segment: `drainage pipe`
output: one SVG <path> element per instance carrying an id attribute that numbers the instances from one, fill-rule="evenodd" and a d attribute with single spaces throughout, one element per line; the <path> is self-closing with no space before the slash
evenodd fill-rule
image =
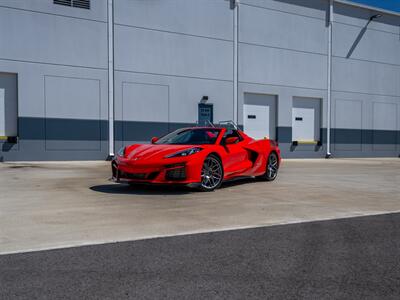
<path id="1" fill-rule="evenodd" d="M 234 50 L 233 51 L 233 106 L 233 120 L 237 125 L 238 123 L 238 18 L 239 0 L 233 0 L 232 5 L 233 5 L 234 21 L 234 27 L 233 46 Z"/>
<path id="2" fill-rule="evenodd" d="M 109 158 L 114 157 L 114 39 L 113 6 L 113 0 L 108 0 L 108 92 L 108 114 L 109 136 Z"/>
<path id="3" fill-rule="evenodd" d="M 328 50 L 327 85 L 327 145 L 326 158 L 331 158 L 331 98 L 332 90 L 331 92 L 332 80 L 332 34 L 333 12 L 333 4 L 334 0 L 330 0 L 329 4 L 328 37 Z"/>

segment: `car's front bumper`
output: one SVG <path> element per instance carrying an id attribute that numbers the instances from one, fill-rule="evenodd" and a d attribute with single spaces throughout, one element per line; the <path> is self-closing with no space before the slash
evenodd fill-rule
<path id="1" fill-rule="evenodd" d="M 112 180 L 116 182 L 125 183 L 136 183 L 159 184 L 189 185 L 194 186 L 198 185 L 200 181 L 201 165 L 196 160 L 184 159 L 174 159 L 157 162 L 143 161 L 136 161 L 119 157 L 118 157 L 111 162 L 112 174 Z"/>

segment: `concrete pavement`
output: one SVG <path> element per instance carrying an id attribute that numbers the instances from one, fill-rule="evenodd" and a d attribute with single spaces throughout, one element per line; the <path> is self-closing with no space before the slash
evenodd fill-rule
<path id="1" fill-rule="evenodd" d="M 270 183 L 248 180 L 225 184 L 222 188 L 212 193 L 200 193 L 185 189 L 169 188 L 133 188 L 109 182 L 110 173 L 109 162 L 64 162 L 6 163 L 0 164 L 0 254 L 92 244 L 133 240 L 156 237 L 264 226 L 268 225 L 340 218 L 400 211 L 400 159 L 387 159 L 285 160 L 276 181 Z"/>

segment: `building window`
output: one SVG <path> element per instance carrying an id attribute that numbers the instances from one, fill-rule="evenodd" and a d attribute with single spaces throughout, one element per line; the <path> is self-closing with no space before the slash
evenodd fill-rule
<path id="1" fill-rule="evenodd" d="M 54 0 L 53 3 L 55 4 L 67 6 L 73 7 L 86 9 L 90 9 L 90 0 Z"/>

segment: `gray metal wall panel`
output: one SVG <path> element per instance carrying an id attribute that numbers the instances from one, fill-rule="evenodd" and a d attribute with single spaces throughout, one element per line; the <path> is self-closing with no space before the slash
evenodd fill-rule
<path id="1" fill-rule="evenodd" d="M 359 111 L 337 108 L 335 114 L 348 119 L 346 127 L 359 127 L 359 132 L 354 128 L 352 132 L 358 136 L 352 136 L 353 144 L 347 144 L 340 141 L 347 141 L 350 136 L 345 132 L 336 132 L 334 139 L 334 155 L 345 156 L 374 156 L 398 155 L 400 148 L 398 144 L 398 134 L 396 134 L 396 125 L 392 119 L 400 117 L 399 110 L 394 109 L 390 112 L 380 110 L 374 103 L 379 102 L 378 106 L 387 107 L 392 103 L 398 103 L 400 99 L 400 69 L 399 65 L 400 59 L 399 28 L 400 22 L 398 17 L 385 15 L 368 23 L 369 18 L 378 12 L 337 4 L 335 4 L 335 9 L 333 38 L 333 54 L 337 56 L 350 57 L 350 59 L 334 57 L 333 62 L 333 98 L 350 99 L 357 100 L 362 106 L 361 111 L 362 117 L 361 124 L 347 124 L 358 118 Z M 386 122 L 390 122 L 390 130 L 381 130 L 388 129 Z M 342 93 L 337 91 L 348 91 L 352 93 Z M 361 146 L 356 142 L 360 140 L 361 134 Z M 337 128 L 340 124 L 334 124 Z"/>
<path id="2" fill-rule="evenodd" d="M 90 9 L 73 8 L 61 5 L 57 5 L 53 4 L 53 0 L 0 0 L 0 6 L 30 11 L 35 12 L 68 16 L 76 18 L 80 18 L 100 21 L 107 22 L 107 0 L 91 0 Z"/>
<path id="3" fill-rule="evenodd" d="M 45 146 L 46 150 L 100 150 L 101 131 L 100 120 L 101 110 L 100 87 L 100 81 L 78 78 L 45 76 L 45 139 L 46 141 Z M 69 126 L 64 122 L 56 122 L 51 119 L 55 118 L 62 119 L 76 119 L 93 120 L 94 122 L 82 124 L 79 129 Z M 85 139 L 91 142 L 77 141 L 74 137 L 80 137 L 80 139 Z M 70 137 L 66 143 L 64 136 Z M 58 136 L 60 140 L 56 140 Z"/>
<path id="4" fill-rule="evenodd" d="M 0 60 L 0 70 L 4 70 L 5 72 L 16 73 L 18 74 L 18 88 L 19 116 L 28 117 L 45 117 L 45 92 L 44 94 L 45 86 L 45 76 L 50 76 L 74 78 L 78 78 L 92 80 L 100 80 L 101 106 L 101 119 L 108 119 L 108 102 L 107 93 L 108 91 L 107 70 L 102 70 L 62 66 L 34 63 L 16 62 L 4 61 Z"/>
<path id="5" fill-rule="evenodd" d="M 383 63 L 400 65 L 400 49 L 399 34 L 367 29 L 367 27 L 362 28 L 358 27 L 335 23 L 333 28 L 333 55 L 342 57 L 351 58 Z"/>
<path id="6" fill-rule="evenodd" d="M 214 38 L 233 40 L 233 11 L 231 10 L 229 1 L 223 0 L 204 0 L 198 1 L 176 0 L 171 1 L 149 0 L 145 1 L 139 0 L 118 0 L 113 2 L 115 3 L 115 23 L 144 28 L 187 34 L 203 36 Z"/>
<path id="7" fill-rule="evenodd" d="M 273 9 L 283 11 L 289 13 L 301 15 L 321 19 L 325 19 L 327 6 L 327 1 L 323 0 L 269 0 L 240 0 L 241 3 L 259 7 Z"/>
<path id="8" fill-rule="evenodd" d="M 292 51 L 245 44 L 240 44 L 239 51 L 239 80 L 243 82 L 282 85 L 296 87 L 301 87 L 319 89 L 325 89 L 327 77 L 327 56 Z"/>
<path id="9" fill-rule="evenodd" d="M 31 12 L 0 7 L 0 34 L 1 38 L 0 49 L 0 59 L 17 60 L 32 62 L 40 62 L 61 65 L 82 66 L 96 68 L 107 68 L 107 24 L 105 23 L 45 14 Z"/>
<path id="10" fill-rule="evenodd" d="M 336 136 L 334 148 L 336 150 L 355 150 L 359 151 L 361 150 L 363 139 L 362 141 L 363 115 L 363 102 L 358 100 L 354 100 L 334 99 L 334 110 L 333 108 L 334 121 L 333 123 L 335 128 L 353 129 L 351 138 L 353 142 L 351 145 L 345 144 L 341 144 L 340 140 L 340 136 Z"/>
<path id="11" fill-rule="evenodd" d="M 373 102 L 373 129 L 378 130 L 397 130 L 398 126 L 398 122 L 397 105 L 396 103 L 391 103 Z"/>
<path id="12" fill-rule="evenodd" d="M 18 74 L 18 104 L 19 116 L 18 127 L 20 139 L 16 145 L 4 144 L 0 145 L 0 156 L 7 160 L 84 159 L 104 159 L 107 155 L 107 146 L 103 141 L 107 141 L 107 127 L 108 103 L 107 94 L 108 90 L 107 79 L 107 71 L 103 70 L 53 65 L 47 64 L 6 61 L 0 60 L 0 70 Z M 72 91 L 72 96 L 66 89 L 68 85 L 53 84 L 47 85 L 52 91 L 53 99 L 56 105 L 50 108 L 51 115 L 60 117 L 56 118 L 45 119 L 46 114 L 45 95 L 45 78 L 72 78 L 73 83 L 75 78 L 80 78 Z M 91 101 L 87 103 L 83 100 L 87 104 L 86 108 L 75 101 L 80 97 L 90 96 Z M 88 88 L 91 92 L 87 94 L 88 84 L 95 83 L 96 87 Z M 68 113 L 68 102 L 72 104 L 69 108 L 71 113 Z M 95 119 L 93 113 L 100 117 Z M 46 121 L 49 126 L 46 132 Z M 96 101 L 92 108 L 92 100 Z M 61 109 L 63 104 L 67 109 Z M 61 103 L 60 109 L 56 108 Z M 58 150 L 47 151 L 50 149 Z M 83 119 L 74 119 L 78 117 Z"/>
<path id="13" fill-rule="evenodd" d="M 395 103 L 391 103 L 373 102 L 373 129 L 375 130 L 373 134 L 373 150 L 378 151 L 395 151 L 396 149 L 397 132 L 396 130 L 398 127 L 398 118 L 397 109 L 398 105 Z M 388 131 L 387 130 L 391 131 L 390 137 L 387 137 L 380 132 L 382 130 Z M 388 138 L 389 141 L 393 141 L 391 144 L 385 143 Z"/>
<path id="14" fill-rule="evenodd" d="M 130 82 L 122 82 L 122 121 L 141 121 L 164 122 L 169 122 L 169 86 L 165 85 Z"/>
<path id="15" fill-rule="evenodd" d="M 400 96 L 400 67 L 398 66 L 369 62 L 336 57 L 333 57 L 333 69 L 332 80 L 333 90 L 383 95 L 392 96 Z"/>
<path id="16" fill-rule="evenodd" d="M 209 97 L 208 103 L 212 103 L 214 107 L 214 121 L 233 119 L 233 86 L 232 82 L 204 79 L 191 78 L 171 76 L 165 76 L 146 74 L 140 74 L 128 72 L 121 72 L 117 71 L 115 74 L 116 87 L 115 92 L 115 116 L 117 120 L 123 120 L 122 101 L 123 97 L 127 97 L 123 93 L 123 87 L 124 83 L 138 83 L 148 85 L 163 86 L 168 87 L 169 97 L 169 122 L 180 123 L 196 123 L 198 115 L 198 104 L 204 95 Z M 147 109 L 155 111 L 161 109 L 158 105 L 150 102 Z M 141 99 L 143 90 L 137 89 L 137 95 L 129 95 L 129 97 Z M 140 121 L 150 121 L 152 120 L 150 115 L 146 115 Z M 132 89 L 130 93 L 135 93 Z"/>
<path id="17" fill-rule="evenodd" d="M 339 92 L 335 91 L 332 95 L 333 103 L 338 100 L 349 101 L 354 101 L 362 103 L 362 123 L 359 128 L 366 130 L 374 130 L 373 126 L 374 102 L 385 103 L 400 103 L 400 97 L 388 96 L 363 93 L 353 93 Z M 336 111 L 336 105 L 332 105 L 332 115 L 339 114 L 344 118 L 348 118 L 350 123 L 353 118 L 353 110 L 345 110 L 349 107 L 342 107 Z M 346 128 L 343 126 L 338 126 L 333 121 L 333 128 Z M 347 122 L 348 129 L 357 129 L 353 126 L 350 126 Z M 400 118 L 400 108 L 397 112 L 399 120 Z M 384 118 L 385 114 L 380 115 Z M 399 130 L 400 126 L 396 129 Z"/>
<path id="18" fill-rule="evenodd" d="M 241 4 L 239 12 L 240 26 L 239 41 L 242 42 L 268 46 L 323 54 L 327 54 L 327 31 L 324 20 L 306 17 L 296 14 L 290 14 L 280 11 L 251 6 Z"/>
<path id="19" fill-rule="evenodd" d="M 211 39 L 149 30 L 135 28 L 123 26 L 115 26 L 115 68 L 118 70 L 123 70 L 148 73 L 172 75 L 195 77 L 225 80 L 232 80 L 233 76 L 232 72 L 233 66 L 233 46 L 232 42 Z"/>
<path id="20" fill-rule="evenodd" d="M 45 118 L 52 118 L 84 119 L 95 120 L 99 120 L 101 113 L 100 84 L 100 80 L 92 79 L 70 77 L 54 76 L 45 76 L 44 82 L 45 86 Z"/>
<path id="21" fill-rule="evenodd" d="M 31 140 L 23 140 L 19 142 L 19 147 L 22 149 L 29 149 L 29 151 L 24 150 L 18 151 L 0 151 L 0 160 L 2 159 L 8 161 L 35 161 L 58 160 L 105 160 L 107 157 L 107 152 L 101 151 L 78 151 L 74 150 L 46 151 L 43 150 L 43 141 Z M 108 142 L 105 141 L 101 142 L 101 149 L 107 149 L 107 143 Z"/>
<path id="22" fill-rule="evenodd" d="M 333 112 L 334 118 L 334 124 L 333 122 L 335 128 L 358 129 L 363 129 L 362 121 L 362 117 L 363 113 L 362 110 L 362 106 L 363 102 L 358 100 L 338 99 L 334 99 L 334 108 Z"/>
<path id="23" fill-rule="evenodd" d="M 365 26 L 367 22 L 370 17 L 376 14 L 383 14 L 376 11 L 359 8 L 341 4 L 339 3 L 335 3 L 334 8 L 335 13 L 334 18 L 335 23 L 342 23 L 360 27 L 361 29 Z M 393 33 L 398 35 L 399 31 L 398 27 L 400 24 L 399 17 L 394 16 L 390 15 L 382 15 L 382 17 L 371 22 L 368 27 L 370 29 L 385 31 Z"/>

